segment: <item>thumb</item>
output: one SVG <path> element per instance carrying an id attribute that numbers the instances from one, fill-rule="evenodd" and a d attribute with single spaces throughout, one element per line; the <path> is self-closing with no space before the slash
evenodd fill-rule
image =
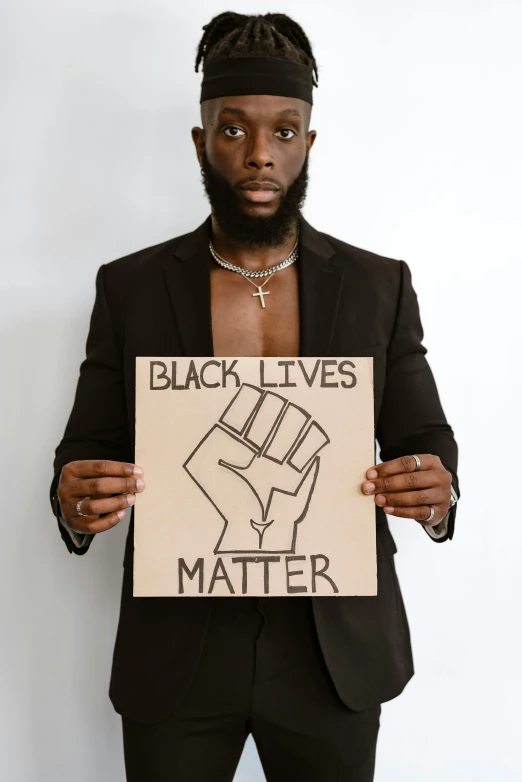
<path id="1" fill-rule="evenodd" d="M 267 512 L 268 513 L 280 520 L 284 519 L 288 522 L 298 523 L 304 519 L 308 511 L 319 469 L 320 463 L 320 457 L 316 456 L 312 462 L 304 473 L 298 486 L 296 491 L 291 493 L 275 490 Z"/>

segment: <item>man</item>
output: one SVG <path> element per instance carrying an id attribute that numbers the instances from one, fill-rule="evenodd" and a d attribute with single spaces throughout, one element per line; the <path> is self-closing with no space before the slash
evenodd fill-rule
<path id="1" fill-rule="evenodd" d="M 212 214 L 196 230 L 101 266 L 96 277 L 96 299 L 72 412 L 56 454 L 50 498 L 68 551 L 84 555 L 96 535 L 116 525 L 147 484 L 141 468 L 133 463 L 135 356 L 372 356 L 374 360 L 374 405 L 381 464 L 369 466 L 361 491 L 374 496 L 377 533 L 378 596 L 374 597 L 188 598 L 133 598 L 133 514 L 125 547 L 121 610 L 115 645 L 109 695 L 122 720 L 127 780 L 153 782 L 232 779 L 247 735 L 252 732 L 268 780 L 345 780 L 367 782 L 373 779 L 381 703 L 399 695 L 413 674 L 409 630 L 392 557 L 396 550 L 385 513 L 416 521 L 438 543 L 452 538 L 458 493 L 457 445 L 443 411 L 424 347 L 418 304 L 407 264 L 353 247 L 312 227 L 301 215 L 308 179 L 308 158 L 317 133 L 309 127 L 317 68 L 308 39 L 299 25 L 283 14 L 248 16 L 226 12 L 205 26 L 195 65 L 202 63 L 201 126 L 191 130 Z"/>

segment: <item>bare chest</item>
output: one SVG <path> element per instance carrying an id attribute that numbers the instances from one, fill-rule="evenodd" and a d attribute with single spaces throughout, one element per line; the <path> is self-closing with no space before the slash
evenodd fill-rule
<path id="1" fill-rule="evenodd" d="M 258 289 L 239 274 L 220 268 L 211 270 L 211 310 L 214 351 L 214 356 L 299 356 L 299 295 L 297 269 L 295 264 L 276 273 L 263 287 L 263 298 L 259 295 Z M 262 285 L 264 278 L 256 278 L 254 283 Z M 262 298 L 265 305 L 263 309 Z"/>

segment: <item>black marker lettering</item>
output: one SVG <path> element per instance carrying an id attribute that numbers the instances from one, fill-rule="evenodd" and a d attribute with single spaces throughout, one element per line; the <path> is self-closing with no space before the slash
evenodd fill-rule
<path id="1" fill-rule="evenodd" d="M 210 360 L 204 363 L 201 368 L 200 373 L 200 380 L 202 385 L 207 388 L 214 388 L 219 387 L 219 382 L 217 381 L 214 383 L 207 383 L 204 379 L 204 372 L 207 367 L 211 365 L 220 366 L 220 362 L 216 360 Z"/>
<path id="2" fill-rule="evenodd" d="M 284 383 L 280 383 L 279 387 L 295 387 L 298 385 L 294 382 L 289 382 L 289 367 L 295 365 L 295 360 L 281 360 L 277 362 L 279 366 L 284 366 L 285 372 L 285 379 Z"/>
<path id="3" fill-rule="evenodd" d="M 321 382 L 321 387 L 325 388 L 329 387 L 334 388 L 338 388 L 338 382 L 327 382 L 326 379 L 327 375 L 329 377 L 335 374 L 333 371 L 327 371 L 326 368 L 327 365 L 335 365 L 337 364 L 336 360 L 326 359 L 322 361 Z"/>
<path id="4" fill-rule="evenodd" d="M 198 591 L 201 595 L 203 591 L 204 575 L 204 562 L 203 558 L 198 558 L 192 570 L 189 569 L 184 559 L 179 557 L 178 562 L 178 575 L 179 581 L 178 594 L 184 594 L 183 573 L 186 573 L 189 579 L 192 580 L 198 572 Z"/>
<path id="5" fill-rule="evenodd" d="M 166 363 L 159 361 L 150 361 L 150 390 L 167 390 L 170 386 L 170 380 L 166 373 Z M 166 381 L 166 385 L 159 386 L 155 386 L 153 382 L 153 377 L 154 375 L 153 368 L 155 365 L 159 366 L 163 368 L 162 372 L 157 376 L 158 381 L 159 380 L 165 377 Z"/>
<path id="6" fill-rule="evenodd" d="M 265 381 L 264 374 L 264 361 L 260 359 L 260 386 L 264 388 L 267 387 L 276 387 L 278 383 L 274 382 L 269 382 Z"/>
<path id="7" fill-rule="evenodd" d="M 355 369 L 355 365 L 350 361 L 346 360 L 339 363 L 338 369 L 339 373 L 348 376 L 352 378 L 351 384 L 346 383 L 345 381 L 341 381 L 341 386 L 345 388 L 353 388 L 357 384 L 357 380 L 356 376 L 353 372 L 344 369 L 346 364 Z"/>
<path id="8" fill-rule="evenodd" d="M 224 580 L 226 583 L 231 594 L 236 594 L 225 569 L 221 558 L 217 558 L 216 562 L 209 586 L 208 593 L 212 594 L 215 583 L 218 580 Z"/>
<path id="9" fill-rule="evenodd" d="M 195 366 L 193 359 L 190 362 L 185 384 L 185 389 L 189 389 L 190 383 L 194 383 L 196 388 L 199 390 L 201 387 L 199 382 L 199 378 Z"/>
<path id="10" fill-rule="evenodd" d="M 281 557 L 275 556 L 269 556 L 262 559 L 264 566 L 264 594 L 269 594 L 270 587 L 269 584 L 269 566 L 271 562 L 280 562 Z"/>
<path id="11" fill-rule="evenodd" d="M 176 361 L 172 361 L 172 390 L 184 390 L 186 386 L 182 385 L 177 385 L 177 363 Z"/>
<path id="12" fill-rule="evenodd" d="M 301 369 L 303 375 L 308 386 L 311 387 L 314 381 L 320 364 L 320 360 L 318 359 L 315 364 L 314 368 L 310 377 L 308 377 L 304 366 L 302 361 L 298 359 L 298 363 Z"/>
<path id="13" fill-rule="evenodd" d="M 286 556 L 285 559 L 286 565 L 287 587 L 287 593 L 291 594 L 304 593 L 308 591 L 306 586 L 290 586 L 290 577 L 297 575 L 302 575 L 304 571 L 303 570 L 289 571 L 289 563 L 295 561 L 301 560 L 306 560 L 306 556 L 302 555 L 297 556 Z"/>
<path id="14" fill-rule="evenodd" d="M 331 584 L 334 593 L 338 593 L 339 591 L 335 583 L 325 572 L 329 566 L 329 560 L 327 556 L 318 554 L 320 555 L 311 555 L 312 573 L 312 592 L 316 593 L 316 577 L 320 576 L 326 579 Z M 323 567 L 319 570 L 317 570 L 317 559 L 323 559 Z"/>
<path id="15" fill-rule="evenodd" d="M 254 556 L 250 557 L 246 556 L 244 557 L 236 557 L 232 558 L 232 564 L 241 563 L 242 567 L 242 594 L 246 594 L 248 591 L 247 571 L 248 563 L 263 563 L 264 590 L 264 594 L 269 594 L 269 562 L 279 562 L 281 557 L 274 556 L 262 557 Z"/>
<path id="16" fill-rule="evenodd" d="M 246 594 L 248 590 L 247 571 L 247 566 L 249 562 L 255 562 L 257 558 L 253 557 L 235 557 L 231 559 L 233 564 L 241 563 L 242 567 L 242 594 Z"/>
<path id="17" fill-rule="evenodd" d="M 236 372 L 233 371 L 234 366 L 237 364 L 237 359 L 233 361 L 232 365 L 228 370 L 226 367 L 226 361 L 223 362 L 222 367 L 222 387 L 225 388 L 226 386 L 226 377 L 229 375 L 233 375 L 236 381 L 236 387 L 240 387 L 241 383 L 240 379 Z"/>

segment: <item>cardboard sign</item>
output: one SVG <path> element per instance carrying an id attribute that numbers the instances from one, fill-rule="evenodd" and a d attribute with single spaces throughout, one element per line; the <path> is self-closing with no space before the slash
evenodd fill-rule
<path id="1" fill-rule="evenodd" d="M 134 515 L 134 596 L 348 595 L 376 595 L 375 499 L 360 492 L 366 471 L 374 463 L 373 358 L 136 357 L 136 463 L 144 468 L 145 491 L 136 495 Z"/>

